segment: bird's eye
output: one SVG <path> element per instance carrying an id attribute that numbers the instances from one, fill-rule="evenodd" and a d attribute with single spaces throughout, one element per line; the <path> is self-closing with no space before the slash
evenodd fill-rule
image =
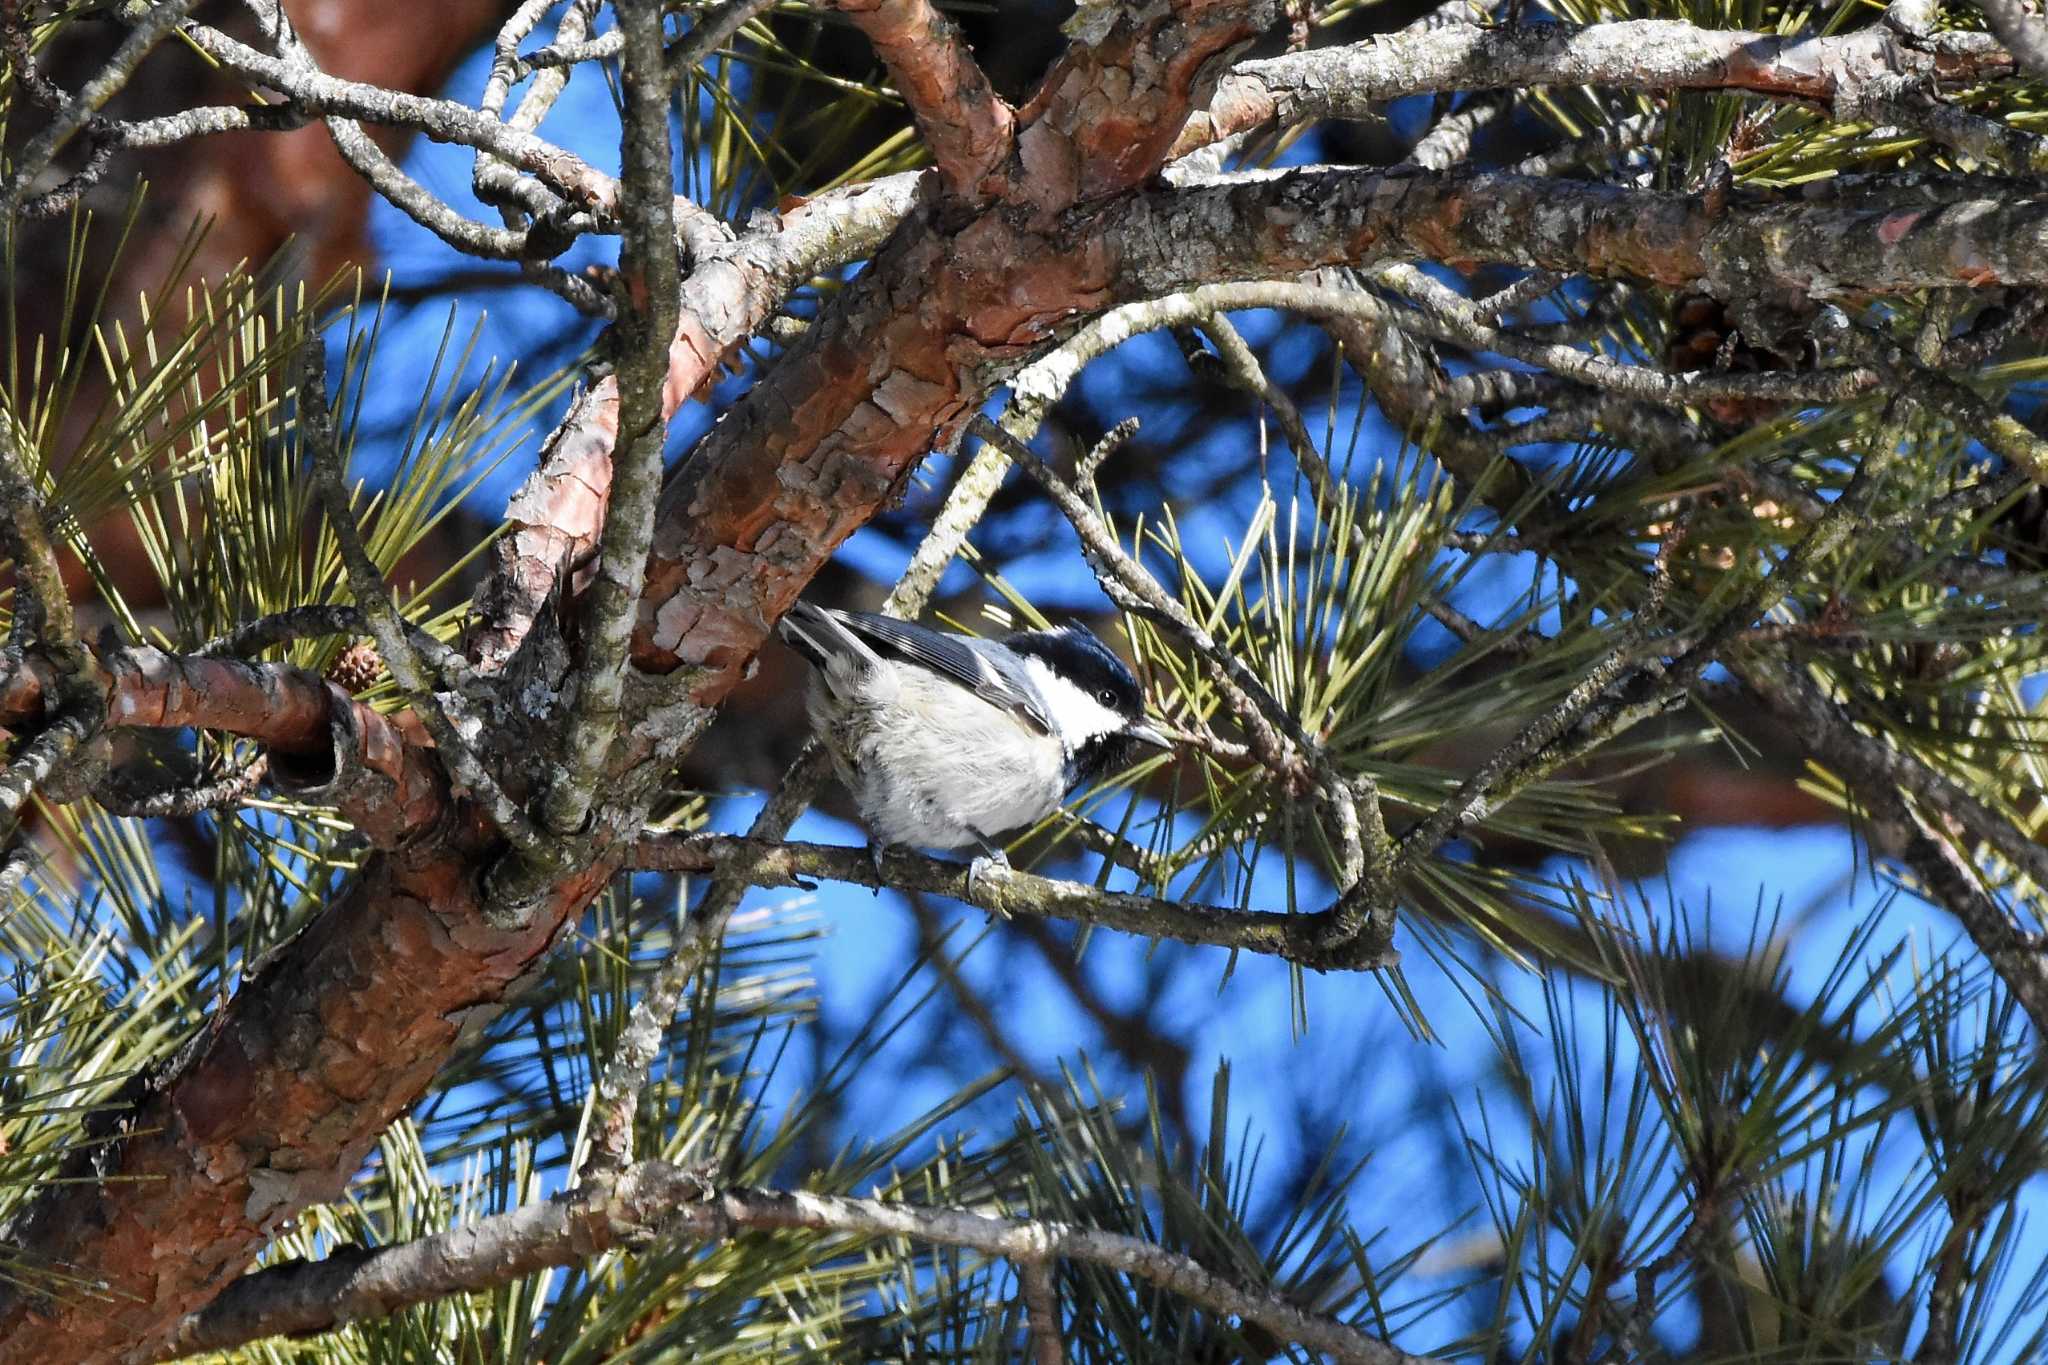
<path id="1" fill-rule="evenodd" d="M 1113 707 L 1116 701 L 1116 693 L 1111 689 L 1105 688 L 1098 691 L 1097 698 L 1103 705 Z"/>

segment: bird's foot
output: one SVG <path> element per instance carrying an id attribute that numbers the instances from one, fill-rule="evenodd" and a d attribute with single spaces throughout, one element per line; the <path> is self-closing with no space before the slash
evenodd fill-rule
<path id="1" fill-rule="evenodd" d="M 868 855 L 876 875 L 876 883 L 873 889 L 873 894 L 878 897 L 886 882 L 883 865 L 885 856 L 891 846 L 878 840 L 870 839 L 867 846 Z"/>
<path id="2" fill-rule="evenodd" d="M 982 839 L 980 843 L 983 852 L 972 859 L 968 865 L 966 890 L 970 899 L 978 899 L 982 888 L 989 878 L 1007 876 L 1013 869 L 1007 854 L 1002 848 Z M 988 907 L 991 913 L 1007 919 L 1009 913 L 999 905 Z"/>

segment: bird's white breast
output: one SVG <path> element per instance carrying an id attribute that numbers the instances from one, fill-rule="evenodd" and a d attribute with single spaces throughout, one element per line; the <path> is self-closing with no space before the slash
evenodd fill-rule
<path id="1" fill-rule="evenodd" d="M 814 725 L 823 736 L 871 832 L 878 841 L 933 848 L 960 848 L 1035 823 L 1056 808 L 1064 795 L 1065 750 L 1057 739 L 1039 732 L 1014 713 L 992 706 L 958 684 L 915 667 L 893 664 L 869 671 L 849 696 L 814 681 L 808 700 Z"/>

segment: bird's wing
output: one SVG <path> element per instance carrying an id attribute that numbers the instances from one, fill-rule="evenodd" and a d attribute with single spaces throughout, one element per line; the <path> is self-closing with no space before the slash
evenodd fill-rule
<path id="1" fill-rule="evenodd" d="M 1044 733 L 1052 733 L 1052 725 L 1037 691 L 1021 668 L 1000 647 L 968 637 L 934 630 L 898 619 L 866 613 L 830 610 L 823 612 L 874 650 L 924 667 L 957 682 L 990 704 L 1013 712 Z"/>
<path id="2" fill-rule="evenodd" d="M 841 613 L 800 601 L 794 604 L 778 623 L 778 632 L 788 644 L 802 654 L 816 667 L 823 668 L 834 658 L 852 663 L 857 674 L 878 664 L 881 660 L 863 639 L 849 628 Z"/>

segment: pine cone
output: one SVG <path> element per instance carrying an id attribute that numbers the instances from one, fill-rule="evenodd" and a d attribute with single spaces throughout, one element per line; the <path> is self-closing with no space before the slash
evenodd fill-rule
<path id="1" fill-rule="evenodd" d="M 352 694 L 366 690 L 380 678 L 384 671 L 384 662 L 375 644 L 367 639 L 353 642 L 340 653 L 326 671 L 326 678 Z"/>
<path id="2" fill-rule="evenodd" d="M 1755 341 L 1744 332 L 1723 301 L 1706 294 L 1685 294 L 1676 298 L 1664 356 L 1666 369 L 1674 373 L 1705 371 L 1732 373 L 1753 373 L 1802 369 L 1799 358 Z M 1726 398 L 1706 401 L 1705 408 L 1715 420 L 1729 426 L 1744 427 L 1768 420 L 1782 411 L 1784 404 L 1770 400 Z M 1780 347 L 1789 341 L 1797 349 L 1797 338 L 1778 339 Z"/>

